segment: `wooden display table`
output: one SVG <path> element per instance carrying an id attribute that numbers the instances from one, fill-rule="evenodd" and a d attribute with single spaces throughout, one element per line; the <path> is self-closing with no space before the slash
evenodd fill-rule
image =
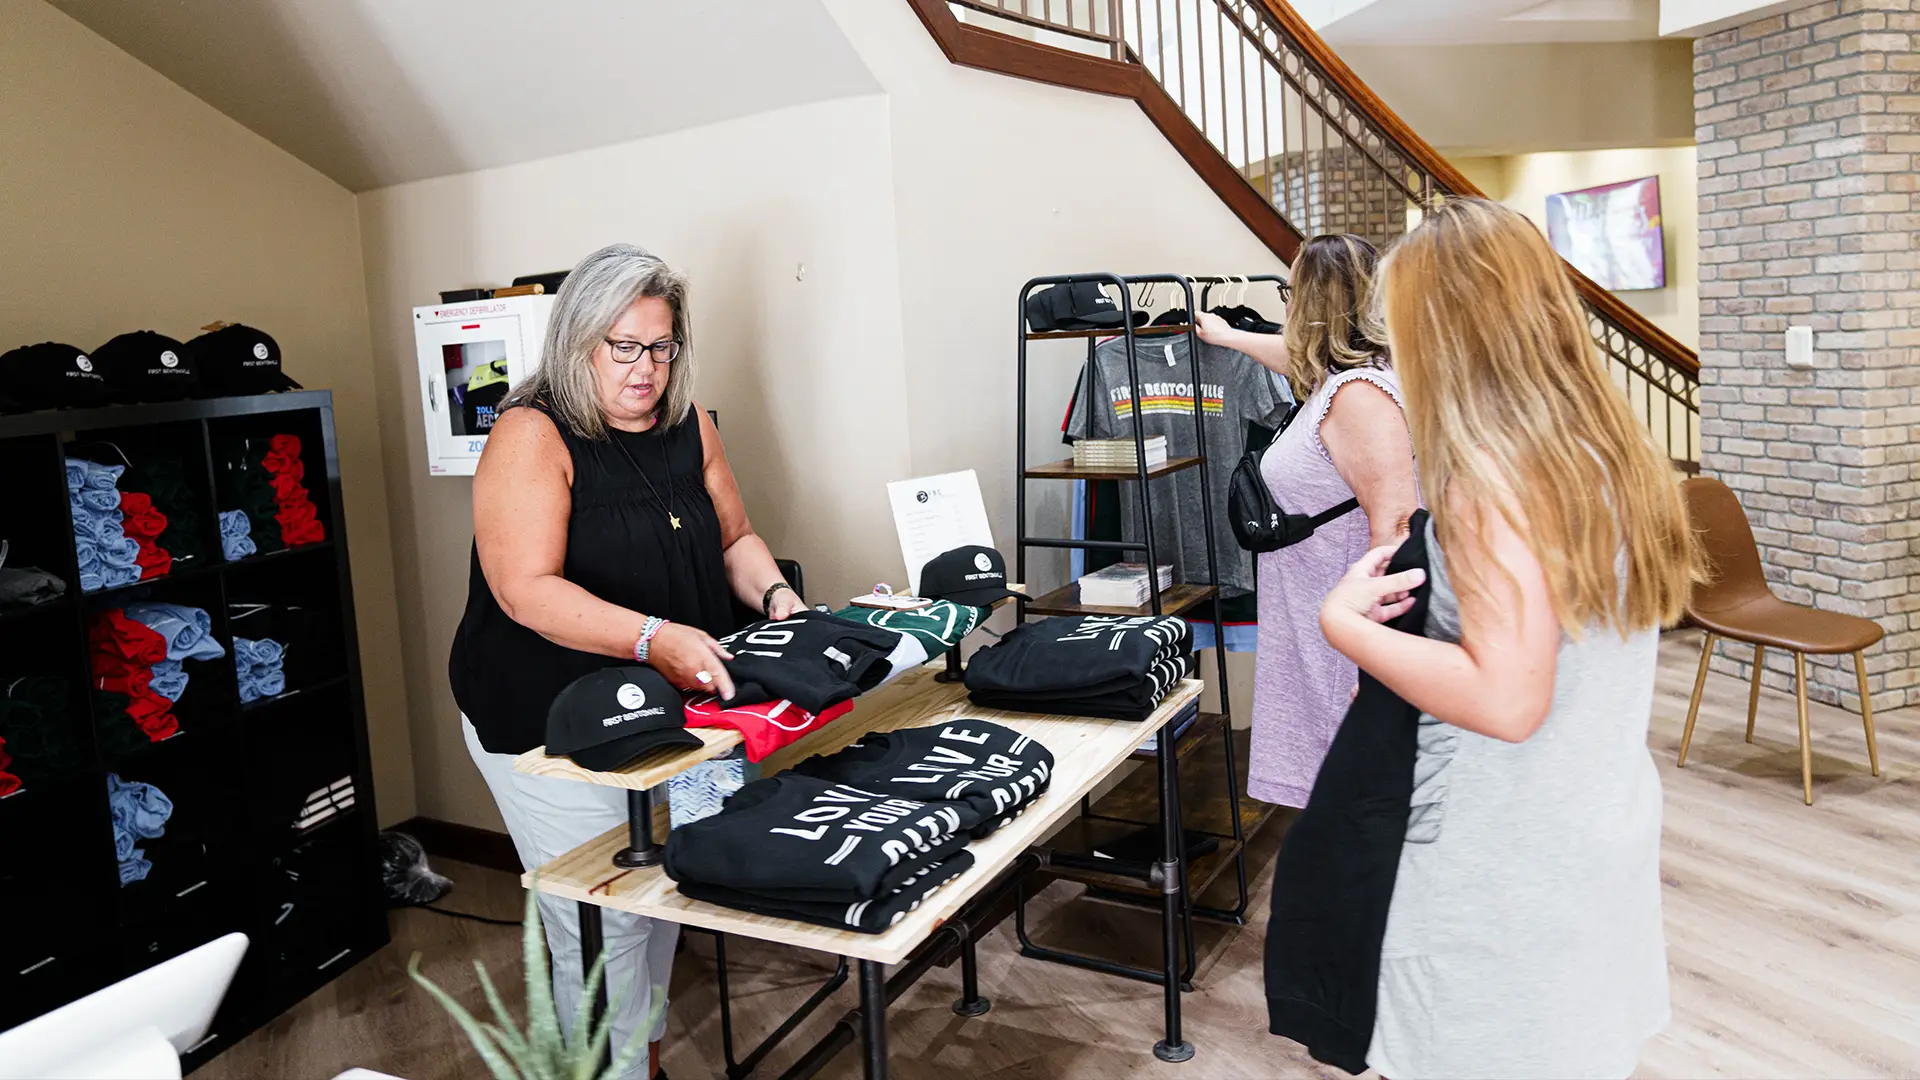
<path id="1" fill-rule="evenodd" d="M 971 706 L 962 686 L 937 681 L 935 669 L 923 666 L 863 699 L 851 713 L 767 759 L 768 773 L 807 756 L 832 752 L 871 732 L 933 725 L 960 718 L 988 720 L 1036 739 L 1055 755 L 1050 788 L 1019 817 L 969 848 L 976 865 L 940 889 L 883 934 L 863 934 L 754 914 L 686 898 L 658 866 L 624 868 L 615 858 L 632 849 L 630 830 L 617 828 L 522 877 L 527 887 L 580 903 L 585 961 L 598 953 L 600 908 L 609 908 L 684 925 L 817 951 L 859 961 L 866 1076 L 885 1076 L 885 1008 L 890 995 L 884 966 L 904 963 L 1049 834 L 1105 778 L 1199 698 L 1203 683 L 1189 679 L 1178 686 L 1146 722 L 1131 722 L 1018 713 Z M 1166 1032 L 1155 1052 L 1165 1060 L 1186 1060 L 1193 1050 L 1181 1040 L 1177 932 L 1181 908 L 1178 794 L 1161 802 L 1162 862 L 1154 871 L 1163 899 Z M 700 748 L 679 748 L 617 773 L 592 773 L 534 750 L 516 762 L 516 770 L 636 790 L 730 750 L 727 738 L 713 738 Z M 963 949 L 966 1005 L 986 1006 L 974 991 L 972 935 L 963 932 L 953 946 Z M 1162 792 L 1178 792 L 1176 753 L 1155 756 Z M 705 737 L 718 734 L 739 741 L 733 732 L 700 732 Z"/>

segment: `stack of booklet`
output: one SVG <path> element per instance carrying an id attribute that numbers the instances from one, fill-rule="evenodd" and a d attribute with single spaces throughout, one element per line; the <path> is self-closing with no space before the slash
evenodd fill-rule
<path id="1" fill-rule="evenodd" d="M 1137 448 L 1134 438 L 1115 439 L 1079 439 L 1074 444 L 1074 465 L 1080 468 L 1119 469 L 1138 467 Z M 1154 468 L 1164 465 L 1168 459 L 1167 438 L 1163 435 L 1153 435 L 1144 440 L 1147 467 Z"/>
<path id="2" fill-rule="evenodd" d="M 1145 565 L 1136 563 L 1118 563 L 1079 578 L 1080 603 L 1093 606 L 1130 608 L 1147 604 L 1154 593 L 1149 586 Z M 1164 591 L 1172 585 L 1172 565 L 1163 563 L 1158 569 L 1159 591 Z"/>

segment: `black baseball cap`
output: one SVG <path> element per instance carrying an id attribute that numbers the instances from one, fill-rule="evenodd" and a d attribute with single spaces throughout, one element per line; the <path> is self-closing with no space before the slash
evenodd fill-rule
<path id="1" fill-rule="evenodd" d="M 208 397 L 255 394 L 300 389 L 300 385 L 282 371 L 282 353 L 276 341 L 264 332 L 242 324 L 231 324 L 201 335 L 186 344 L 199 376 L 198 396 Z"/>
<path id="2" fill-rule="evenodd" d="M 1007 587 L 1005 559 L 993 548 L 977 545 L 957 548 L 938 555 L 927 563 L 920 573 L 918 592 L 923 597 L 973 606 L 987 606 L 998 600 L 1019 595 Z"/>
<path id="3" fill-rule="evenodd" d="M 12 349 L 0 357 L 0 412 L 24 412 L 68 406 L 85 407 L 106 404 L 107 384 L 99 368 L 89 356 L 74 346 L 49 342 Z"/>
<path id="4" fill-rule="evenodd" d="M 113 400 L 124 402 L 149 402 L 179 400 L 192 395 L 198 381 L 192 356 L 183 343 L 154 331 L 144 330 L 121 334 L 95 349 L 90 356 L 105 377 L 109 394 Z"/>
<path id="5" fill-rule="evenodd" d="M 1039 332 L 1051 330 L 1116 330 L 1127 318 L 1097 281 L 1070 281 L 1027 295 L 1027 329 Z"/>
<path id="6" fill-rule="evenodd" d="M 576 680 L 557 695 L 548 713 L 546 753 L 567 756 L 582 768 L 611 772 L 654 750 L 674 746 L 701 746 L 703 740 L 685 728 L 685 715 L 681 696 L 658 671 L 646 666 L 621 666 L 600 670 Z"/>

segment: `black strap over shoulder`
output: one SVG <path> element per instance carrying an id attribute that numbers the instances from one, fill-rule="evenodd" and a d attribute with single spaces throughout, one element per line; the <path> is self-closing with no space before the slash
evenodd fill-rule
<path id="1" fill-rule="evenodd" d="M 1228 496 L 1230 521 L 1237 543 L 1248 552 L 1263 553 L 1295 545 L 1311 537 L 1318 528 L 1359 508 L 1358 499 L 1351 498 L 1316 515 L 1289 514 L 1277 503 L 1261 471 L 1262 457 L 1271 444 L 1293 421 L 1301 411 L 1302 403 L 1295 401 L 1275 430 L 1255 423 L 1248 423 L 1244 452 L 1231 475 Z"/>

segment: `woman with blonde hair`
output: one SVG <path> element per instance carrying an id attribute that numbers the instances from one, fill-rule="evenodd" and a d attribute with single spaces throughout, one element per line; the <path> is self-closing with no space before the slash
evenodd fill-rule
<path id="1" fill-rule="evenodd" d="M 1284 335 L 1266 335 L 1235 330 L 1211 313 L 1198 316 L 1198 334 L 1208 342 L 1241 351 L 1287 378 L 1301 409 L 1261 460 L 1263 476 L 1278 503 L 1289 513 L 1315 515 L 1355 499 L 1360 510 L 1329 521 L 1299 544 L 1262 554 L 1256 559 L 1259 614 L 1248 790 L 1253 798 L 1288 806 L 1303 807 L 1356 685 L 1356 668 L 1324 641 L 1316 619 L 1321 602 L 1348 566 L 1368 550 L 1403 535 L 1420 498 L 1413 457 L 1396 378 L 1371 296 L 1377 253 L 1366 240 L 1351 235 L 1324 235 L 1309 240 L 1295 257 Z"/>
<path id="2" fill-rule="evenodd" d="M 1382 574 L 1393 549 L 1371 550 L 1326 598 L 1319 620 L 1330 643 L 1420 713 L 1411 812 L 1386 922 L 1367 1065 L 1396 1080 L 1431 1076 L 1624 1077 L 1634 1071 L 1642 1043 L 1667 1023 L 1668 995 L 1658 873 L 1662 793 L 1646 742 L 1661 626 L 1676 619 L 1700 561 L 1670 469 L 1600 367 L 1572 281 L 1538 230 L 1514 211 L 1478 199 L 1459 199 L 1435 209 L 1382 263 L 1382 302 L 1432 513 L 1425 538 L 1429 563 L 1425 637 L 1381 625 L 1408 609 L 1421 572 Z"/>

